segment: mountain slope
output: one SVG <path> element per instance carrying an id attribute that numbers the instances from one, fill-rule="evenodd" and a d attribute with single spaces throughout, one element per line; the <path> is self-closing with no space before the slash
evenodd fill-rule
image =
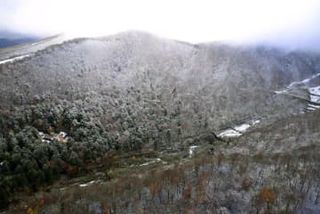
<path id="1" fill-rule="evenodd" d="M 320 54 L 301 52 L 290 52 L 264 47 L 244 47 L 219 44 L 201 44 L 195 45 L 157 38 L 151 35 L 138 32 L 128 32 L 104 38 L 87 38 L 71 40 L 58 44 L 61 39 L 44 41 L 36 47 L 26 46 L 21 49 L 12 49 L 2 53 L 0 67 L 0 150 L 0 202 L 7 206 L 11 194 L 24 188 L 35 190 L 44 185 L 52 183 L 62 176 L 73 177 L 87 174 L 99 168 L 109 170 L 115 154 L 128 152 L 167 154 L 185 152 L 187 148 L 191 157 L 196 146 L 209 145 L 214 147 L 220 143 L 228 144 L 229 139 L 222 139 L 216 133 L 225 129 L 242 132 L 245 124 L 254 124 L 261 121 L 256 127 L 263 127 L 278 120 L 302 113 L 310 106 L 310 101 L 315 100 L 310 94 L 315 86 L 319 86 Z M 300 81 L 313 76 L 312 81 Z M 233 127 L 241 127 L 240 131 Z"/>
<path id="2" fill-rule="evenodd" d="M 150 35 L 138 33 L 125 33 L 108 38 L 96 39 L 84 39 L 67 42 L 61 45 L 50 47 L 14 64 L 7 64 L 1 65 L 1 83 L 2 87 L 0 97 L 3 101 L 0 105 L 13 104 L 28 104 L 36 96 L 57 96 L 70 100 L 74 99 L 65 94 L 93 92 L 100 94 L 105 91 L 109 91 L 114 87 L 121 90 L 127 90 L 133 87 L 140 87 L 147 84 L 152 85 L 157 92 L 168 98 L 174 89 L 181 97 L 184 103 L 206 101 L 208 106 L 215 106 L 214 112 L 224 117 L 228 114 L 244 114 L 247 109 L 260 111 L 274 97 L 271 92 L 284 87 L 291 82 L 302 79 L 317 73 L 319 69 L 319 56 L 305 53 L 287 53 L 274 49 L 235 47 L 223 45 L 191 45 L 165 40 L 161 40 Z"/>

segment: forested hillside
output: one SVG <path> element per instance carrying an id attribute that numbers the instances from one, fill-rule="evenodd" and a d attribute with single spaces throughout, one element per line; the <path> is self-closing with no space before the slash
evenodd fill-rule
<path id="1" fill-rule="evenodd" d="M 92 168 L 110 169 L 110 154 L 119 153 L 143 152 L 170 153 L 184 151 L 191 146 L 201 146 L 228 145 L 228 149 L 216 147 L 227 154 L 230 150 L 229 140 L 218 137 L 219 132 L 250 121 L 263 121 L 259 126 L 266 130 L 267 125 L 305 112 L 310 98 L 308 87 L 320 85 L 320 55 L 315 53 L 299 52 L 288 52 L 272 48 L 232 46 L 217 43 L 196 45 L 161 39 L 148 34 L 137 32 L 130 32 L 104 38 L 72 40 L 40 50 L 19 60 L 0 64 L 0 196 L 1 208 L 6 208 L 15 192 L 36 191 L 65 177 L 72 178 L 92 173 Z M 241 141 L 238 147 L 232 146 L 233 150 L 252 152 L 258 147 Z M 297 84 L 290 88 L 290 94 L 282 93 L 292 82 L 304 80 L 313 76 L 310 80 Z M 113 177 L 107 173 L 108 180 Z"/>

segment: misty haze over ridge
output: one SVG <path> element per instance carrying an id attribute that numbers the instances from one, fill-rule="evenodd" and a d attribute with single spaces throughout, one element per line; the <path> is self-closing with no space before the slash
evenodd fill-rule
<path id="1" fill-rule="evenodd" d="M 224 1 L 186 1 L 182 3 L 166 1 L 157 2 L 142 0 L 134 2 L 124 0 L 107 2 L 98 0 L 86 1 L 67 1 L 58 0 L 54 1 L 38 0 L 21 1 L 17 0 L 3 0 L 0 6 L 0 28 L 27 34 L 46 36 L 63 32 L 74 38 L 81 37 L 87 37 L 106 36 L 130 30 L 146 31 L 164 38 L 179 40 L 195 44 L 200 43 L 219 41 L 241 45 L 261 45 L 281 47 L 291 50 L 300 49 L 318 50 L 320 46 L 320 31 L 318 27 L 320 2 L 315 0 L 278 1 L 274 0 L 266 1 L 256 1 L 250 0 L 234 1 L 230 0 Z"/>
<path id="2" fill-rule="evenodd" d="M 175 41 L 184 43 L 192 45 L 198 45 L 207 44 L 205 45 L 216 44 L 225 45 L 235 47 L 246 47 L 250 48 L 259 47 L 273 49 L 277 49 L 288 52 L 295 51 L 303 51 L 320 52 L 320 43 L 318 39 L 314 38 L 307 40 L 302 40 L 296 39 L 294 42 L 280 36 L 278 39 L 276 38 L 270 41 L 270 39 L 258 39 L 243 41 L 237 41 L 227 40 L 215 41 L 213 40 L 201 42 L 192 42 L 183 40 L 175 39 Z M 53 36 L 52 34 L 44 35 L 39 36 L 38 34 L 28 34 L 18 33 L 11 31 L 0 31 L 0 39 L 11 41 L 20 41 L 11 45 L 19 44 L 30 41 L 40 41 L 48 36 L 48 38 Z M 82 38 L 92 39 L 97 38 L 95 39 L 104 38 L 120 34 L 124 34 L 132 32 L 151 35 L 160 39 L 169 40 L 171 39 L 163 36 L 161 36 L 147 31 L 133 30 L 128 31 L 124 31 L 116 33 L 110 35 L 88 36 L 73 36 L 63 33 L 55 34 L 64 38 L 65 41 Z"/>

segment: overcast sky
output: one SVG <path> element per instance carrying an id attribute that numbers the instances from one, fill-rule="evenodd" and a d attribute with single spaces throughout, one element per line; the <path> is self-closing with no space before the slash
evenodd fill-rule
<path id="1" fill-rule="evenodd" d="M 72 36 L 97 36 L 113 34 L 121 31 L 134 30 L 146 31 L 162 37 L 196 43 L 214 41 L 255 42 L 262 42 L 295 47 L 304 47 L 309 48 L 320 47 L 320 0 L 268 0 L 262 1 L 254 0 L 157 0 L 78 0 L 0 0 L 0 29 L 14 30 L 19 32 L 46 35 L 64 32 Z"/>

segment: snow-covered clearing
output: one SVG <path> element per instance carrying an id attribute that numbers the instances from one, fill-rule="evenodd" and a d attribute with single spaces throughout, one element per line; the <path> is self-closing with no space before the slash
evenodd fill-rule
<path id="1" fill-rule="evenodd" d="M 22 55 L 24 56 L 20 56 L 8 59 L 1 61 L 0 60 L 0 64 L 4 64 L 10 62 L 12 62 L 20 60 L 29 56 L 30 55 Z"/>
<path id="2" fill-rule="evenodd" d="M 254 120 L 249 123 L 245 123 L 234 127 L 232 128 L 227 129 L 223 131 L 219 134 L 217 135 L 220 137 L 238 137 L 242 135 L 245 132 L 251 127 L 261 122 L 259 121 L 261 120 Z"/>

